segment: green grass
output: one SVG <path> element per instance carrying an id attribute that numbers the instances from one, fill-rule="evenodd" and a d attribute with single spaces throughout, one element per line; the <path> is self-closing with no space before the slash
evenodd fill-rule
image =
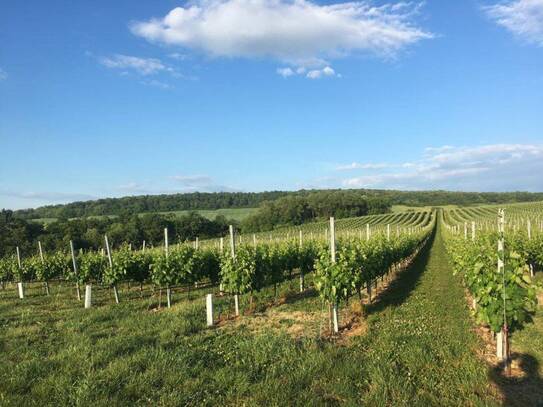
<path id="1" fill-rule="evenodd" d="M 15 299 L 15 287 L 0 291 L 0 349 L 3 357 L 0 366 L 0 405 L 7 405 L 273 405 L 369 405 L 420 406 L 498 405 L 498 392 L 491 388 L 487 366 L 475 356 L 482 350 L 481 340 L 474 334 L 461 283 L 452 275 L 439 230 L 431 249 L 423 252 L 411 268 L 403 273 L 368 309 L 362 334 L 334 340 L 325 335 L 326 313 L 320 300 L 311 289 L 303 295 L 296 294 L 297 279 L 281 284 L 275 306 L 273 288 L 266 289 L 255 298 L 255 311 L 236 320 L 225 320 L 231 312 L 231 298 L 216 298 L 223 322 L 218 328 L 205 328 L 204 290 L 186 294 L 175 293 L 173 308 L 154 311 L 155 300 L 138 299 L 138 291 L 121 291 L 123 303 L 114 305 L 109 290 L 97 291 L 98 306 L 86 311 L 74 298 L 72 288 L 54 286 L 48 299 L 38 289 L 28 290 L 28 298 L 22 301 Z M 347 321 L 351 306 L 342 306 L 341 321 Z M 526 346 L 531 347 L 541 342 L 528 343 L 532 335 L 526 330 Z M 243 298 L 242 309 L 248 309 L 247 299 Z"/>

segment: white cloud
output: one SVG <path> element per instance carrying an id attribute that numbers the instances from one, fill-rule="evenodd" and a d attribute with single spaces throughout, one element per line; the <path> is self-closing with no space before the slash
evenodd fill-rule
<path id="1" fill-rule="evenodd" d="M 276 71 L 278 74 L 285 78 L 296 75 L 305 75 L 306 78 L 311 79 L 318 79 L 322 77 L 341 77 L 341 75 L 336 73 L 334 69 L 329 66 L 325 66 L 324 68 L 320 69 L 314 69 L 307 71 L 306 67 L 299 67 L 294 70 L 290 67 L 278 68 Z"/>
<path id="2" fill-rule="evenodd" d="M 180 46 L 215 57 L 270 58 L 296 66 L 316 67 L 326 65 L 326 60 L 356 53 L 367 53 L 385 57 L 393 56 L 406 47 L 425 39 L 432 38 L 432 34 L 418 27 L 413 20 L 422 3 L 401 2 L 375 6 L 369 0 L 321 5 L 305 0 L 194 0 L 185 7 L 176 7 L 164 17 L 132 23 L 131 29 L 134 34 L 154 42 Z"/>
<path id="3" fill-rule="evenodd" d="M 486 7 L 485 10 L 489 17 L 496 21 L 496 23 L 504 27 L 516 36 L 527 41 L 543 47 L 543 0 L 515 0 L 502 2 Z"/>
<path id="4" fill-rule="evenodd" d="M 383 165 L 378 173 L 366 174 L 341 180 L 342 187 L 357 188 L 431 189 L 443 189 L 485 191 L 495 191 L 518 190 L 539 191 L 543 190 L 543 179 L 540 175 L 543 171 L 543 145 L 509 144 L 497 144 L 474 147 L 455 147 L 449 146 L 426 149 L 418 161 Z M 379 164 L 354 164 L 337 167 L 337 169 L 379 169 Z"/>
<path id="5" fill-rule="evenodd" d="M 352 162 L 354 163 L 343 165 L 338 165 L 336 168 L 337 171 L 353 170 L 358 169 L 381 169 L 385 168 L 390 167 L 390 164 L 382 163 L 364 163 Z"/>
<path id="6" fill-rule="evenodd" d="M 116 54 L 110 57 L 103 57 L 99 58 L 99 62 L 106 67 L 113 69 L 119 69 L 124 72 L 130 70 L 144 76 L 153 75 L 163 72 L 168 72 L 172 73 L 174 72 L 173 68 L 167 66 L 158 59 L 152 58 L 143 58 L 119 54 Z"/>
<path id="7" fill-rule="evenodd" d="M 287 68 L 278 68 L 276 71 L 278 74 L 285 78 L 296 74 L 296 72 L 289 67 L 285 67 Z"/>
<path id="8" fill-rule="evenodd" d="M 337 76 L 333 68 L 327 66 L 321 69 L 315 69 L 311 70 L 307 73 L 306 77 L 310 79 L 318 79 L 322 77 L 328 76 L 330 77 Z"/>
<path id="9" fill-rule="evenodd" d="M 8 76 L 7 72 L 5 71 L 1 68 L 0 69 L 0 81 L 6 80 Z"/>

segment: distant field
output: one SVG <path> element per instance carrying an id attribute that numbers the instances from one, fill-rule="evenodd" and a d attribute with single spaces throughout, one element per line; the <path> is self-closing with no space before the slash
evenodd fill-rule
<path id="1" fill-rule="evenodd" d="M 240 221 L 252 214 L 256 212 L 259 208 L 224 208 L 226 209 L 208 210 L 193 210 L 206 218 L 213 220 L 218 215 L 222 215 L 229 219 Z M 160 214 L 167 215 L 172 214 L 179 217 L 187 214 L 192 211 L 186 210 L 176 211 L 156 212 Z M 31 220 L 38 223 L 46 224 L 51 223 L 57 220 L 56 218 L 39 218 L 35 219 Z M 92 216 L 88 218 L 103 218 L 106 216 Z M 117 216 L 112 214 L 111 218 L 115 218 Z M 149 214 L 147 213 L 143 213 L 139 215 Z"/>

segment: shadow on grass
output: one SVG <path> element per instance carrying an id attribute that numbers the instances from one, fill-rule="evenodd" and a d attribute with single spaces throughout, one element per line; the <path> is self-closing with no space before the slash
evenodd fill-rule
<path id="1" fill-rule="evenodd" d="M 420 278 L 428 263 L 430 253 L 436 237 L 436 231 L 435 229 L 424 247 L 419 253 L 412 265 L 407 269 L 399 273 L 397 277 L 390 283 L 386 290 L 382 291 L 371 303 L 366 306 L 366 313 L 369 315 L 380 312 L 388 307 L 401 305 L 410 295 L 417 285 Z"/>
<path id="2" fill-rule="evenodd" d="M 488 377 L 498 386 L 503 396 L 503 406 L 543 406 L 543 380 L 539 373 L 539 364 L 536 358 L 529 354 L 522 354 L 514 353 L 512 356 L 512 362 L 515 367 L 511 376 L 505 376 L 502 367 L 494 367 L 488 370 Z"/>

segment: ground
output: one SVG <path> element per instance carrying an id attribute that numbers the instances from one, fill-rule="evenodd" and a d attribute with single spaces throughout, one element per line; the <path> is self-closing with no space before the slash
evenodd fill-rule
<path id="1" fill-rule="evenodd" d="M 73 287 L 53 285 L 51 297 L 44 296 L 39 288 L 29 289 L 26 300 L 17 300 L 14 286 L 0 292 L 0 348 L 4 359 L 0 367 L 0 401 L 2 405 L 124 405 L 129 404 L 190 405 L 416 405 L 497 405 L 515 402 L 515 385 L 496 374 L 484 357 L 485 344 L 474 327 L 459 278 L 452 275 L 439 228 L 434 239 L 411 267 L 399 275 L 365 310 L 363 321 L 353 322 L 358 301 L 342 306 L 340 319 L 344 326 L 340 338 L 331 338 L 327 332 L 326 308 L 312 289 L 297 295 L 297 278 L 280 285 L 276 298 L 271 288 L 259 294 L 251 311 L 245 297 L 241 305 L 246 315 L 233 319 L 230 297 L 216 297 L 219 326 L 208 330 L 205 325 L 204 290 L 175 294 L 173 309 L 156 309 L 156 295 L 152 300 L 147 291 L 140 300 L 138 289 L 123 287 L 121 304 L 114 305 L 110 290 L 96 290 L 97 304 L 88 311 L 75 299 Z M 542 320 L 539 314 L 534 325 L 514 336 L 514 350 L 529 368 L 524 388 L 533 393 L 523 405 L 535 404 L 542 366 Z"/>

